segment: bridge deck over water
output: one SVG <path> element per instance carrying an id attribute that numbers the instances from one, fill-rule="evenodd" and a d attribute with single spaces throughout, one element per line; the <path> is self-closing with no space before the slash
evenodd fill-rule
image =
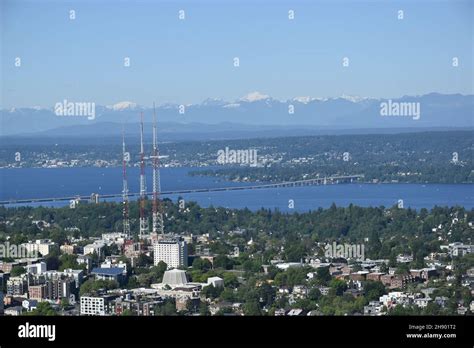
<path id="1" fill-rule="evenodd" d="M 275 183 L 253 185 L 237 186 L 233 186 L 217 188 L 190 189 L 170 191 L 164 191 L 160 192 L 160 195 L 171 195 L 178 194 L 201 193 L 209 192 L 232 191 L 241 190 L 262 189 L 273 188 L 290 187 L 305 186 L 347 183 L 351 183 L 364 177 L 364 175 L 352 175 L 348 176 L 334 176 L 319 178 L 308 179 L 304 180 L 290 181 Z M 25 204 L 32 203 L 55 202 L 77 200 L 89 200 L 97 202 L 100 198 L 105 199 L 117 198 L 122 197 L 122 193 L 98 195 L 93 193 L 91 196 L 74 196 L 64 197 L 42 198 L 17 199 L 0 201 L 0 205 Z M 127 197 L 139 197 L 141 193 L 129 193 Z M 152 195 L 150 191 L 147 195 Z"/>

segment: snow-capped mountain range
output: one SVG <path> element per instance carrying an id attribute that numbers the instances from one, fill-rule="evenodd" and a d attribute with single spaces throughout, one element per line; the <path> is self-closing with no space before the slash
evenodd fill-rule
<path id="1" fill-rule="evenodd" d="M 246 125 L 279 126 L 316 126 L 353 129 L 358 128 L 415 127 L 474 127 L 474 95 L 448 94 L 431 93 L 419 96 L 405 96 L 400 98 L 382 99 L 349 96 L 345 95 L 333 98 L 322 98 L 302 96 L 286 100 L 278 100 L 259 92 L 252 92 L 234 101 L 209 98 L 198 104 L 181 105 L 170 103 L 158 105 L 156 111 L 159 122 L 213 124 L 229 123 Z M 143 106 L 131 101 L 122 101 L 108 106 L 94 105 L 95 117 L 87 117 L 79 115 L 56 115 L 54 106 L 48 109 L 36 107 L 26 108 L 16 108 L 1 110 L 0 119 L 0 135 L 26 134 L 40 132 L 57 128 L 81 125 L 85 126 L 108 122 L 117 123 L 135 123 L 139 121 L 140 112 L 144 113 L 145 122 L 151 122 L 153 111 L 152 106 Z M 391 107 L 398 103 L 418 103 L 420 114 L 418 118 L 399 115 L 389 115 L 399 117 L 388 117 L 381 112 L 383 102 Z"/>
<path id="2" fill-rule="evenodd" d="M 124 102 L 120 102 L 113 105 L 106 106 L 107 109 L 111 109 L 115 111 L 119 111 L 131 109 L 130 110 L 136 109 L 138 106 L 136 103 L 127 101 L 122 101 Z"/>

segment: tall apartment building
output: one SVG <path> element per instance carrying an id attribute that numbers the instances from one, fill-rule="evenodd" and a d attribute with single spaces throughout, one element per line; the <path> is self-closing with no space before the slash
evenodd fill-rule
<path id="1" fill-rule="evenodd" d="M 74 287 L 74 281 L 70 278 L 65 278 L 63 279 L 54 279 L 46 281 L 46 290 L 47 298 L 52 300 L 56 300 L 64 298 L 69 299 L 70 295 L 71 295 L 71 291 Z"/>
<path id="2" fill-rule="evenodd" d="M 188 267 L 187 257 L 188 259 L 187 248 L 187 244 L 185 241 L 181 241 L 177 239 L 165 239 L 154 243 L 153 247 L 154 255 L 154 265 L 156 265 L 161 261 L 165 262 L 169 268 Z"/>
<path id="3" fill-rule="evenodd" d="M 39 274 L 29 274 L 23 277 L 28 289 L 29 298 L 34 299 L 42 299 L 59 300 L 63 298 L 70 298 L 71 294 L 77 293 L 82 282 L 83 270 L 78 270 L 66 269 L 62 272 L 52 270 L 43 272 Z M 11 291 L 15 291 L 13 287 Z"/>
<path id="4" fill-rule="evenodd" d="M 75 282 L 73 278 L 69 277 L 64 277 L 60 278 L 47 279 L 43 278 L 39 279 L 38 278 L 33 281 L 28 288 L 29 298 L 34 299 L 41 300 L 39 299 L 59 300 L 65 298 L 69 299 L 75 288 Z"/>
<path id="5" fill-rule="evenodd" d="M 17 296 L 21 296 L 27 293 L 27 282 L 25 278 L 20 276 L 18 277 L 12 277 L 8 280 L 7 281 L 7 294 L 10 295 Z"/>

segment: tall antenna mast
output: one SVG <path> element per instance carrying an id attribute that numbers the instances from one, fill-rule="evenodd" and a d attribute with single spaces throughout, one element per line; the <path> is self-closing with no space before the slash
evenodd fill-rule
<path id="1" fill-rule="evenodd" d="M 127 166 L 127 162 L 129 159 L 129 155 L 126 151 L 125 144 L 125 135 L 124 126 L 122 126 L 122 140 L 123 174 L 123 189 L 122 193 L 123 203 L 123 233 L 130 239 L 130 228 L 129 215 L 128 186 L 127 175 L 126 170 Z"/>
<path id="2" fill-rule="evenodd" d="M 143 112 L 141 113 L 140 132 L 140 220 L 139 233 L 139 237 L 142 238 L 147 234 L 147 223 L 145 215 L 146 186 L 145 173 L 145 160 L 144 156 L 143 133 Z"/>
<path id="3" fill-rule="evenodd" d="M 161 191 L 160 179 L 159 162 L 159 154 L 157 140 L 157 131 L 156 116 L 155 103 L 153 103 L 153 152 L 151 157 L 153 165 L 153 203 L 152 207 L 153 211 L 152 220 L 152 231 L 155 233 L 159 233 L 164 234 L 164 230 L 163 215 L 161 209 L 161 205 L 159 199 L 159 195 Z"/>

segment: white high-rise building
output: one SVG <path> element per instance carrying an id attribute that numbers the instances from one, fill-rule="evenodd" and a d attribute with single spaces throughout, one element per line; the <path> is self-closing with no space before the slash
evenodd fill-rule
<path id="1" fill-rule="evenodd" d="M 80 299 L 80 314 L 83 315 L 89 315 L 104 316 L 106 315 L 105 300 L 105 299 L 101 297 L 97 297 L 81 296 Z"/>
<path id="2" fill-rule="evenodd" d="M 185 241 L 181 241 L 174 239 L 169 239 L 167 240 L 161 240 L 157 242 L 153 245 L 154 255 L 154 265 L 157 265 L 161 261 L 165 262 L 169 268 L 188 267 L 187 258 L 188 258 L 187 251 L 187 244 Z"/>

